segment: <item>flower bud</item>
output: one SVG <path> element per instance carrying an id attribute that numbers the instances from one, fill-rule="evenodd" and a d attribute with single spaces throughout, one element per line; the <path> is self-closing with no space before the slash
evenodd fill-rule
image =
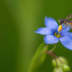
<path id="1" fill-rule="evenodd" d="M 62 68 L 63 72 L 69 72 L 70 71 L 70 67 L 68 65 L 64 64 L 63 63 Z"/>
<path id="2" fill-rule="evenodd" d="M 59 57 L 59 58 L 58 60 L 56 57 L 56 61 L 55 59 L 52 60 L 52 64 L 55 68 L 56 66 L 56 62 L 58 66 L 58 67 L 62 67 L 62 65 L 60 61 L 59 60 L 60 59 L 64 64 L 68 64 L 67 58 L 66 60 L 64 57 Z"/>
<path id="3" fill-rule="evenodd" d="M 61 67 L 60 68 L 56 68 L 52 71 L 55 72 L 63 72 Z"/>
<path id="4" fill-rule="evenodd" d="M 59 33 L 62 29 L 62 25 L 61 24 L 58 28 Z"/>

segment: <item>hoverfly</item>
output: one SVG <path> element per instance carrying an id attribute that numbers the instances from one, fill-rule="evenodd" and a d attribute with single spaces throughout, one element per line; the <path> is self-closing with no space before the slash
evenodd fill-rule
<path id="1" fill-rule="evenodd" d="M 69 15 L 64 19 L 57 20 L 59 21 L 60 24 L 61 22 L 61 25 L 66 25 L 63 27 L 67 27 L 65 28 L 69 27 L 71 30 L 72 26 L 72 20 L 67 20 L 71 18 L 72 18 L 72 14 Z"/>

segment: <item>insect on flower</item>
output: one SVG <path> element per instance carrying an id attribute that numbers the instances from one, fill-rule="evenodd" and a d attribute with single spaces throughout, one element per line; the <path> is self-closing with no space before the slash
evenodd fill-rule
<path id="1" fill-rule="evenodd" d="M 49 17 L 50 18 L 45 17 L 45 25 L 46 27 L 36 29 L 38 30 L 34 32 L 40 34 L 45 35 L 46 35 L 44 38 L 44 42 L 47 44 L 54 44 L 58 42 L 59 42 L 59 39 L 63 45 L 64 46 L 69 49 L 72 50 L 72 33 L 65 30 L 63 30 L 59 32 L 58 33 L 59 28 L 59 27 L 62 28 L 63 27 L 61 27 L 59 26 L 58 28 L 58 24 L 57 23 L 53 18 Z M 68 28 L 67 29 L 68 31 Z"/>
<path id="2" fill-rule="evenodd" d="M 68 26 L 71 30 L 72 28 L 72 20 L 67 20 L 71 18 L 72 18 L 72 14 L 69 15 L 64 19 L 57 20 L 59 21 L 60 24 L 61 22 L 61 25 L 65 25 L 63 29 L 66 27 L 67 28 Z M 60 29 L 61 29 L 61 28 L 60 27 Z"/>

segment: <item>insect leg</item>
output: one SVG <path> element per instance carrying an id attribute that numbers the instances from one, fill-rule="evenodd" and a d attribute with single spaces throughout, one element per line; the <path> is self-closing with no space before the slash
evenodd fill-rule
<path id="1" fill-rule="evenodd" d="M 64 26 L 62 30 L 64 30 L 66 27 L 66 23 L 62 25 L 64 25 Z"/>
<path id="2" fill-rule="evenodd" d="M 64 24 L 64 29 L 66 26 L 66 24 Z"/>

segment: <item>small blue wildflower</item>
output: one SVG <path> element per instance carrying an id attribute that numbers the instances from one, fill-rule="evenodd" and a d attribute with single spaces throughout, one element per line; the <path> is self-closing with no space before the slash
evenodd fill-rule
<path id="1" fill-rule="evenodd" d="M 58 24 L 57 23 L 53 18 L 49 17 L 50 18 L 45 17 L 45 26 L 47 26 L 42 28 L 36 29 L 38 30 L 34 32 L 40 34 L 45 35 L 46 35 L 44 38 L 44 42 L 47 44 L 54 44 L 58 42 L 59 42 L 59 39 L 63 45 L 64 46 L 69 49 L 72 50 L 72 33 L 68 32 L 70 29 L 69 30 L 68 26 L 66 30 L 61 30 L 63 31 L 58 32 Z"/>

